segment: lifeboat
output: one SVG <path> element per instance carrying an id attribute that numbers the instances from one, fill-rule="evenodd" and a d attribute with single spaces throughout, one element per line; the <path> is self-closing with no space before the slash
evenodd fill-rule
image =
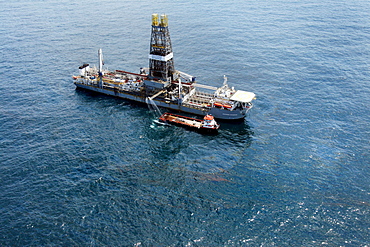
<path id="1" fill-rule="evenodd" d="M 219 102 L 218 102 L 214 103 L 215 108 L 216 107 L 223 108 L 231 109 L 232 107 L 232 105 L 228 104 L 223 104 Z"/>

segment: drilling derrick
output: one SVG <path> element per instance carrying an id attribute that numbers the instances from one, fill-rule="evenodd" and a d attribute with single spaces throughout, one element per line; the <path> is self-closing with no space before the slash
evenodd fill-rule
<path id="1" fill-rule="evenodd" d="M 172 81 L 175 70 L 174 67 L 172 47 L 168 27 L 168 19 L 166 15 L 161 15 L 161 19 L 158 18 L 158 14 L 152 14 L 152 27 L 150 48 L 149 61 L 149 75 L 148 75 L 150 79 L 158 79 L 164 81 Z"/>

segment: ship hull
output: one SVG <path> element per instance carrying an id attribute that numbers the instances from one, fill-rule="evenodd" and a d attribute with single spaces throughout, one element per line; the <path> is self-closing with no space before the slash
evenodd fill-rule
<path id="1" fill-rule="evenodd" d="M 213 115 L 216 119 L 227 120 L 241 120 L 245 118 L 247 110 L 238 110 L 230 111 L 230 110 L 213 107 L 208 109 L 204 108 L 198 107 L 198 109 L 182 105 L 175 102 L 170 101 L 166 100 L 162 100 L 155 98 L 157 99 L 153 99 L 157 106 L 169 109 L 176 111 L 183 112 L 203 116 L 207 114 Z M 104 94 L 124 99 L 126 99 L 142 103 L 146 103 L 146 99 L 148 96 L 143 93 L 137 92 L 127 92 L 115 89 L 105 88 L 101 88 L 97 86 L 93 85 L 89 85 L 75 81 L 74 83 L 78 89 L 79 88 Z"/>

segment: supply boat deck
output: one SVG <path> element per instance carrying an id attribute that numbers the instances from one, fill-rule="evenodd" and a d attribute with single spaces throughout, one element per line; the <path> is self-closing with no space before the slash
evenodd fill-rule
<path id="1" fill-rule="evenodd" d="M 184 116 L 179 115 L 170 113 L 164 113 L 164 114 L 160 116 L 159 120 L 162 122 L 179 126 L 189 128 L 195 130 L 207 132 L 217 132 L 220 126 L 214 119 L 215 118 L 211 115 L 206 115 L 203 120 Z"/>

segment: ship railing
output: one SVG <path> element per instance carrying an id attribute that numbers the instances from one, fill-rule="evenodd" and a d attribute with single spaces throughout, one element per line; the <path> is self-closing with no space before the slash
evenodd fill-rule
<path id="1" fill-rule="evenodd" d="M 194 98 L 201 101 L 209 102 L 213 97 L 206 95 L 202 95 L 196 94 L 195 96 L 194 94 L 192 98 Z"/>
<path id="2" fill-rule="evenodd" d="M 206 92 L 202 91 L 198 91 L 198 89 L 195 94 L 198 95 L 206 97 L 213 97 L 213 94 Z"/>
<path id="3" fill-rule="evenodd" d="M 196 87 L 210 90 L 215 91 L 217 90 L 217 87 L 213 87 L 213 86 L 206 85 L 196 83 L 192 84 L 192 85 Z"/>
<path id="4" fill-rule="evenodd" d="M 182 104 L 183 106 L 199 110 L 204 111 L 204 110 L 208 110 L 210 107 L 210 105 L 204 104 L 206 103 L 200 104 L 193 102 L 183 102 Z"/>
<path id="5" fill-rule="evenodd" d="M 201 104 L 206 103 L 210 103 L 210 102 L 212 98 L 207 95 L 201 95 L 197 94 L 195 95 L 191 95 L 193 96 L 189 97 L 187 101 L 191 101 Z"/>

